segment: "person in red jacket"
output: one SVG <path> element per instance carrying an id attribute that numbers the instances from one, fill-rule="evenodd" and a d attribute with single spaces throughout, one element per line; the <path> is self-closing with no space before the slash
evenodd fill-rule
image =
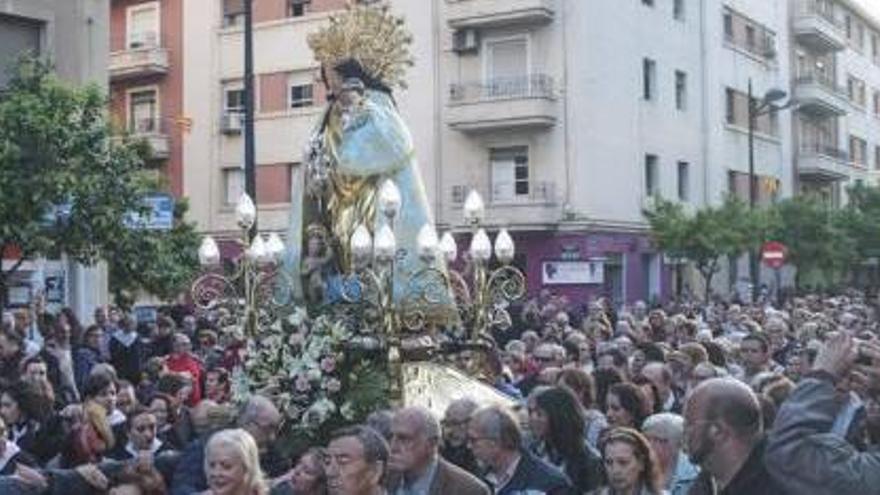
<path id="1" fill-rule="evenodd" d="M 172 353 L 168 357 L 166 361 L 166 366 L 169 371 L 188 374 L 191 380 L 192 386 L 192 390 L 187 405 L 193 406 L 201 400 L 201 380 L 203 371 L 202 364 L 196 356 L 191 352 L 192 346 L 190 339 L 185 334 L 179 333 L 174 336 Z"/>

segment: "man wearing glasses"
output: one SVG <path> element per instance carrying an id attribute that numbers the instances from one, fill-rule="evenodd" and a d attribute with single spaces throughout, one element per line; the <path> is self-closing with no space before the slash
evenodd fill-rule
<path id="1" fill-rule="evenodd" d="M 575 493 L 568 479 L 559 470 L 522 448 L 522 435 L 516 421 L 510 413 L 499 407 L 493 406 L 477 411 L 473 416 L 468 427 L 468 443 L 478 461 L 488 470 L 485 479 L 493 486 L 495 495 L 511 495 L 531 491 L 553 495 L 567 495 Z"/>
<path id="2" fill-rule="evenodd" d="M 440 458 L 439 454 L 440 428 L 439 423 L 429 410 L 417 407 L 409 407 L 397 411 L 392 420 L 389 465 L 392 477 L 389 487 L 391 495 L 442 495 L 447 494 L 468 495 L 489 495 L 488 487 L 475 477 L 462 469 Z"/>

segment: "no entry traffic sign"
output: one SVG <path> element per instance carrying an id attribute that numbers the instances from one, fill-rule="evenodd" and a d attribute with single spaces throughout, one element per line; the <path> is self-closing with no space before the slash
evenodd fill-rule
<path id="1" fill-rule="evenodd" d="M 786 257 L 786 248 L 784 244 L 775 241 L 771 241 L 764 244 L 761 251 L 763 263 L 771 268 L 778 269 L 782 267 L 785 263 Z"/>

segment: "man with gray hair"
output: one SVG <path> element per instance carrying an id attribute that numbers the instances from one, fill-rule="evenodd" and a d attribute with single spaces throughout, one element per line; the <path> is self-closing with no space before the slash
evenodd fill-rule
<path id="1" fill-rule="evenodd" d="M 326 450 L 325 467 L 328 494 L 333 495 L 381 495 L 385 493 L 383 486 L 389 456 L 388 445 L 382 436 L 372 428 L 360 425 L 341 429 L 334 432 Z"/>
<path id="2" fill-rule="evenodd" d="M 398 410 L 392 418 L 389 466 L 391 473 L 391 481 L 387 484 L 393 495 L 440 495 L 451 493 L 466 495 L 489 495 L 489 490 L 479 479 L 460 468 L 439 457 L 440 424 L 428 409 L 417 407 L 409 407 Z"/>
<path id="3" fill-rule="evenodd" d="M 648 417 L 643 424 L 642 431 L 651 444 L 657 456 L 659 469 L 661 473 L 663 486 L 667 491 L 669 495 L 685 495 L 699 475 L 699 471 L 688 459 L 682 450 L 684 420 L 680 415 L 672 413 L 659 413 Z"/>
<path id="4" fill-rule="evenodd" d="M 467 444 L 467 436 L 468 424 L 472 415 L 479 407 L 477 403 L 469 398 L 465 397 L 451 402 L 445 412 L 442 422 L 442 445 L 440 451 L 441 456 L 446 460 L 475 475 L 479 474 L 477 463 L 473 454 Z"/>
<path id="5" fill-rule="evenodd" d="M 516 421 L 510 412 L 498 406 L 492 406 L 477 411 L 471 419 L 468 429 L 468 442 L 477 460 L 487 468 L 486 480 L 493 486 L 495 495 L 509 495 L 532 492 L 543 493 L 550 495 L 566 495 L 574 493 L 573 487 L 565 475 L 547 462 L 536 457 L 522 447 L 522 434 Z"/>

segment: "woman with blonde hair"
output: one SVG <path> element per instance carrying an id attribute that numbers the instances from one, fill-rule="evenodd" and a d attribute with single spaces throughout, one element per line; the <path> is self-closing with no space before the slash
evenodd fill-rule
<path id="1" fill-rule="evenodd" d="M 662 487 L 658 461 L 649 441 L 639 432 L 630 428 L 612 428 L 603 438 L 600 449 L 603 459 L 608 482 L 608 486 L 591 492 L 591 495 L 661 495 L 665 493 Z"/>
<path id="2" fill-rule="evenodd" d="M 206 446 L 206 452 L 204 469 L 209 489 L 206 493 L 212 495 L 265 495 L 269 492 L 260 465 L 258 448 L 254 439 L 249 433 L 242 429 L 227 429 L 218 432 L 211 436 Z"/>

